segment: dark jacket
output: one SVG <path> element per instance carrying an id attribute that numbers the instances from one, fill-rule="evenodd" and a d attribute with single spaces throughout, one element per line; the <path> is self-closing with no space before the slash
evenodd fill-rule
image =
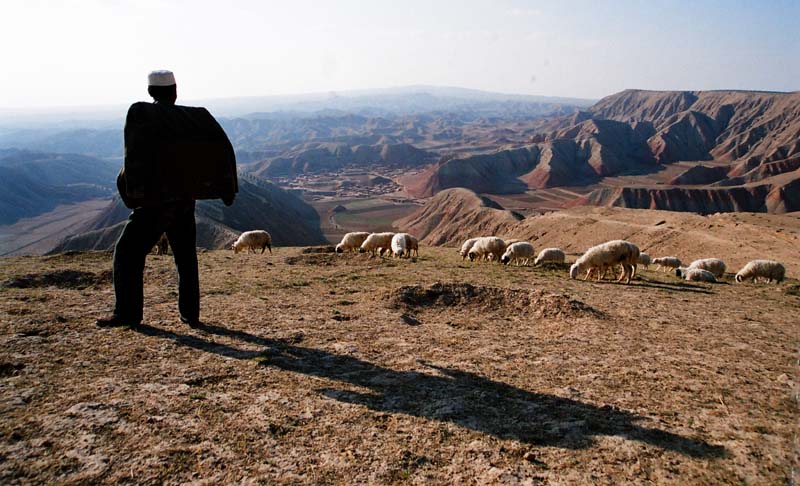
<path id="1" fill-rule="evenodd" d="M 175 201 L 219 198 L 232 201 L 238 187 L 235 157 L 232 145 L 223 129 L 205 108 L 140 102 L 132 105 L 128 111 L 124 132 L 125 148 L 124 165 L 117 179 L 117 186 L 124 203 L 130 208 L 158 205 Z"/>

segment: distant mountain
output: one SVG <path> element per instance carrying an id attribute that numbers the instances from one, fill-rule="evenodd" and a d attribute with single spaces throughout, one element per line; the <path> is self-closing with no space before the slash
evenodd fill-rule
<path id="1" fill-rule="evenodd" d="M 35 216 L 49 211 L 61 204 L 77 202 L 97 198 L 111 197 L 112 186 L 117 170 L 107 162 L 95 158 L 71 154 L 52 154 L 15 150 L 0 150 L 0 224 L 12 224 L 21 218 Z"/>
<path id="2" fill-rule="evenodd" d="M 655 161 L 647 149 L 646 144 L 648 131 L 641 125 L 635 128 L 627 124 L 615 121 L 590 119 L 558 131 L 544 141 L 517 148 L 502 149 L 493 153 L 446 158 L 425 172 L 406 181 L 408 190 L 419 197 L 429 196 L 447 187 L 465 187 L 481 193 L 503 194 L 524 192 L 530 188 L 539 188 L 586 185 L 597 182 L 602 177 L 654 166 Z"/>
<path id="3" fill-rule="evenodd" d="M 214 112 L 227 116 L 243 116 L 251 113 L 284 111 L 313 112 L 324 110 L 337 110 L 371 116 L 394 115 L 406 115 L 436 112 L 468 112 L 485 116 L 540 116 L 571 112 L 578 108 L 590 106 L 594 101 L 585 99 L 497 93 L 479 90 L 461 88 L 418 85 L 383 89 L 343 91 L 297 95 L 236 98 L 206 100 L 202 103 Z"/>
<path id="4" fill-rule="evenodd" d="M 712 184 L 716 187 L 686 189 L 640 188 L 601 188 L 574 203 L 704 212 L 713 211 L 758 211 L 779 212 L 800 210 L 793 192 L 800 173 L 800 94 L 727 91 L 701 92 L 657 92 L 630 90 L 603 99 L 587 110 L 563 117 L 535 122 L 539 133 L 531 137 L 532 143 L 516 148 L 504 148 L 488 154 L 447 157 L 431 168 L 404 181 L 409 191 L 418 196 L 429 196 L 448 187 L 466 187 L 479 192 L 499 194 L 560 186 L 585 186 L 599 182 L 603 177 L 656 172 L 665 164 L 681 161 L 716 161 L 715 168 L 693 170 L 673 180 L 671 184 Z"/>
<path id="5" fill-rule="evenodd" d="M 353 146 L 341 143 L 325 143 L 321 144 L 307 144 L 287 152 L 280 156 L 267 159 L 247 166 L 244 170 L 255 175 L 265 177 L 291 176 L 309 172 L 330 171 L 337 170 L 349 165 L 366 166 L 381 165 L 391 167 L 416 167 L 429 164 L 436 158 L 434 154 L 418 149 L 411 145 L 402 143 L 398 144 L 359 145 Z"/>
<path id="6" fill-rule="evenodd" d="M 314 245 L 327 243 L 320 229 L 319 216 L 314 209 L 298 197 L 256 177 L 240 177 L 240 190 L 233 205 L 227 208 L 220 200 L 198 201 L 196 210 L 197 226 L 197 245 L 204 248 L 217 249 L 227 248 L 241 232 L 256 229 L 263 229 L 269 231 L 276 246 Z M 52 253 L 74 250 L 104 250 L 111 249 L 119 236 L 130 211 L 124 206 L 119 198 L 115 197 L 104 212 L 86 226 L 88 230 L 68 237 L 53 249 Z"/>

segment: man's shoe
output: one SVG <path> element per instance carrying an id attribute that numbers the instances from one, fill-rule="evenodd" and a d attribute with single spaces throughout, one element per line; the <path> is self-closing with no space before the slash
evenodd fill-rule
<path id="1" fill-rule="evenodd" d="M 99 327 L 123 327 L 127 326 L 132 327 L 139 325 L 141 321 L 140 320 L 125 318 L 121 316 L 115 314 L 109 317 L 97 319 L 96 324 Z"/>
<path id="2" fill-rule="evenodd" d="M 180 316 L 180 321 L 188 325 L 193 328 L 201 327 L 202 325 L 201 321 L 197 318 L 192 319 L 184 317 L 185 316 Z"/>

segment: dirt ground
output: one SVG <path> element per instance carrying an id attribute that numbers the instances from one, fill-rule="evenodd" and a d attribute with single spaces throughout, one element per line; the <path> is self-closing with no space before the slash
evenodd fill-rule
<path id="1" fill-rule="evenodd" d="M 565 266 L 537 268 L 463 263 L 453 248 L 422 248 L 419 260 L 392 260 L 279 248 L 273 256 L 216 252 L 200 253 L 203 327 L 192 329 L 178 321 L 175 269 L 169 256 L 150 256 L 145 277 L 145 323 L 137 328 L 99 329 L 93 321 L 112 307 L 109 253 L 3 258 L 0 265 L 0 483 L 7 484 L 667 484 L 784 484 L 798 481 L 798 345 L 800 334 L 800 287 L 795 279 L 776 285 L 734 284 L 730 276 L 720 284 L 692 284 L 647 269 L 630 285 L 569 280 Z"/>

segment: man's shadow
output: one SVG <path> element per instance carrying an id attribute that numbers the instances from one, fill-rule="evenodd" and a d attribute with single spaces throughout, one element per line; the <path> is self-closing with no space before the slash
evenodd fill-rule
<path id="1" fill-rule="evenodd" d="M 533 445 L 580 449 L 591 446 L 595 436 L 619 436 L 694 457 L 714 458 L 726 456 L 726 448 L 654 428 L 644 427 L 636 423 L 643 418 L 610 406 L 598 406 L 563 397 L 529 391 L 471 373 L 422 362 L 431 372 L 399 371 L 373 364 L 350 356 L 333 354 L 322 350 L 298 346 L 291 341 L 268 339 L 218 326 L 203 324 L 196 329 L 207 333 L 228 337 L 264 347 L 262 351 L 246 351 L 227 345 L 214 343 L 198 337 L 182 335 L 144 325 L 138 327 L 137 332 L 169 339 L 177 343 L 230 358 L 245 359 L 258 358 L 263 365 L 365 388 L 368 392 L 357 392 L 331 387 L 318 390 L 321 394 L 341 402 L 361 405 L 377 411 L 410 415 L 453 424 L 503 439 L 511 439 Z"/>

